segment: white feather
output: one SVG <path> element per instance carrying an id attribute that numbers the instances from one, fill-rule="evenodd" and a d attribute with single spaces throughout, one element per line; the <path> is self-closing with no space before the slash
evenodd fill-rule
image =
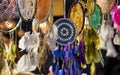
<path id="1" fill-rule="evenodd" d="M 111 27 L 111 22 L 109 21 L 103 21 L 103 23 L 100 29 L 100 35 L 99 33 L 101 43 L 101 47 L 102 49 L 106 49 L 107 51 L 107 52 L 106 56 L 111 57 L 116 57 L 118 54 L 115 49 L 112 43 L 112 39 L 114 36 L 114 31 L 112 25 Z"/>
<path id="2" fill-rule="evenodd" d="M 58 30 L 56 26 L 54 25 L 52 25 L 52 29 L 51 27 L 48 40 L 48 45 L 49 45 L 51 50 L 55 50 L 56 48 L 56 42 L 58 35 Z"/>

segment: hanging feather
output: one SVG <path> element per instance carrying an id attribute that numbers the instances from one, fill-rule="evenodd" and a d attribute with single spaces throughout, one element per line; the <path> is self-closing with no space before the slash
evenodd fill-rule
<path id="1" fill-rule="evenodd" d="M 60 58 L 63 62 L 64 60 L 65 54 L 64 47 L 61 47 L 60 54 L 59 52 Z"/>
<path id="2" fill-rule="evenodd" d="M 56 47 L 56 41 L 58 37 L 58 30 L 56 26 L 54 25 L 52 25 L 49 31 L 48 36 L 48 45 L 49 45 L 51 50 L 54 50 Z"/>
<path id="3" fill-rule="evenodd" d="M 80 66 L 78 62 L 76 61 L 78 60 L 74 60 L 74 64 L 75 72 L 76 74 L 74 75 L 80 75 Z"/>
<path id="4" fill-rule="evenodd" d="M 116 57 L 118 54 L 115 49 L 112 43 L 112 40 L 114 36 L 114 30 L 111 25 L 112 24 L 110 19 L 107 21 L 103 20 L 103 23 L 100 30 L 100 34 L 99 35 L 101 44 L 101 48 L 103 48 L 107 50 L 107 52 L 106 56 L 111 57 Z"/>
<path id="5" fill-rule="evenodd" d="M 85 56 L 86 51 L 85 51 L 84 38 L 84 32 L 82 38 L 82 39 L 79 44 L 79 48 L 80 60 L 82 64 L 85 64 L 86 63 Z"/>
<path id="6" fill-rule="evenodd" d="M 56 65 L 58 64 L 54 63 L 52 65 L 52 72 L 55 73 L 56 67 Z"/>
<path id="7" fill-rule="evenodd" d="M 63 68 L 59 71 L 59 75 L 66 75 L 65 69 Z"/>
<path id="8" fill-rule="evenodd" d="M 77 55 L 79 52 L 79 47 L 77 43 L 77 41 L 75 41 L 74 45 L 75 47 L 75 51 L 73 52 Z"/>
<path id="9" fill-rule="evenodd" d="M 70 49 L 68 55 L 69 58 L 72 59 L 74 58 L 74 49 Z"/>
<path id="10" fill-rule="evenodd" d="M 63 49 L 65 49 L 64 52 L 65 50 L 64 62 L 67 66 L 68 58 L 68 54 L 69 46 L 68 45 Z"/>
<path id="11" fill-rule="evenodd" d="M 57 63 L 55 70 L 55 75 L 59 75 L 59 67 Z"/>
<path id="12" fill-rule="evenodd" d="M 52 53 L 55 58 L 58 58 L 59 56 L 59 50 L 57 49 L 55 50 L 53 50 Z"/>
<path id="13" fill-rule="evenodd" d="M 99 46 L 100 48 L 100 42 L 97 32 L 92 28 L 88 29 L 84 29 L 85 35 L 85 40 L 86 50 L 85 59 L 86 57 L 86 62 L 89 64 L 93 62 L 97 63 L 101 61 L 101 60 L 98 56 L 98 50 L 100 50 Z"/>
<path id="14" fill-rule="evenodd" d="M 112 26 L 111 28 L 111 22 L 110 21 L 112 20 L 109 20 L 107 24 L 108 24 L 109 28 L 108 31 L 109 29 L 108 39 L 106 40 L 108 40 L 106 44 L 107 48 L 107 52 L 106 56 L 115 57 L 118 55 L 118 54 L 115 49 L 112 43 L 112 39 L 114 36 L 114 30 Z"/>
<path id="15" fill-rule="evenodd" d="M 73 64 L 70 69 L 70 75 L 75 75 L 75 71 L 74 66 Z"/>
<path id="16" fill-rule="evenodd" d="M 95 71 L 96 67 L 95 69 L 95 63 L 92 63 L 90 69 L 90 75 L 96 75 L 95 73 L 96 69 Z"/>

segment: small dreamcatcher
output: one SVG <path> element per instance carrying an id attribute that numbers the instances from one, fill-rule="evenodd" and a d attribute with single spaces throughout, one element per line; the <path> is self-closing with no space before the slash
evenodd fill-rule
<path id="1" fill-rule="evenodd" d="M 8 20 L 13 20 L 11 19 L 15 18 L 16 12 L 16 0 L 2 0 L 0 4 L 0 22 Z"/>
<path id="2" fill-rule="evenodd" d="M 30 20 L 33 19 L 33 18 L 35 14 L 37 1 L 35 0 L 18 0 L 17 3 L 19 11 L 19 13 L 22 18 L 22 19 L 26 20 Z"/>
<path id="3" fill-rule="evenodd" d="M 66 18 L 62 18 L 58 20 L 54 23 L 57 27 L 58 29 L 58 36 L 57 43 L 61 45 L 67 45 L 73 43 L 75 41 L 75 37 L 76 38 L 78 33 L 77 32 L 77 28 L 75 24 L 70 20 Z"/>
<path id="4" fill-rule="evenodd" d="M 69 18 L 77 25 L 78 33 L 79 34 L 80 34 L 84 26 L 84 18 L 85 18 L 84 14 L 84 10 L 80 2 L 77 1 L 72 4 L 68 14 Z"/>
<path id="5" fill-rule="evenodd" d="M 52 5 L 52 0 L 37 0 L 37 8 L 36 12 L 35 16 L 36 14 L 36 19 L 39 19 L 37 20 L 41 22 L 46 21 L 50 14 Z"/>
<path id="6" fill-rule="evenodd" d="M 102 13 L 100 7 L 96 4 L 94 12 L 89 16 L 90 25 L 94 28 L 97 29 L 100 27 L 102 19 Z"/>

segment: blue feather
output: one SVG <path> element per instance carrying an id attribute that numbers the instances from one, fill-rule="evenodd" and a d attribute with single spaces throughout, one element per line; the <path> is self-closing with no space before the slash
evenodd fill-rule
<path id="1" fill-rule="evenodd" d="M 63 67 L 59 72 L 59 75 L 66 75 L 65 70 Z"/>
<path id="2" fill-rule="evenodd" d="M 52 72 L 54 73 L 56 69 L 56 63 L 53 63 L 52 66 Z"/>
<path id="3" fill-rule="evenodd" d="M 70 69 L 70 75 L 75 75 L 74 72 L 75 74 L 74 68 L 74 64 Z"/>
<path id="4" fill-rule="evenodd" d="M 56 64 L 55 75 L 59 75 L 59 66 L 57 65 Z"/>
<path id="5" fill-rule="evenodd" d="M 59 50 L 57 49 L 55 50 L 53 50 L 52 53 L 55 58 L 59 57 Z"/>

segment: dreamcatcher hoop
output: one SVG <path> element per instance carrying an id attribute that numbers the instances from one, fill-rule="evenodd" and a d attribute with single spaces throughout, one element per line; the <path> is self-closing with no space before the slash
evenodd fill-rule
<path id="1" fill-rule="evenodd" d="M 28 20 L 32 20 L 34 18 L 36 10 L 37 1 L 35 0 L 17 0 L 17 4 L 19 11 L 18 9 L 20 16 L 23 18 L 21 19 Z"/>
<path id="2" fill-rule="evenodd" d="M 50 14 L 52 8 L 53 2 L 52 0 L 37 0 L 37 5 L 36 14 L 35 15 L 37 16 L 35 16 L 38 20 L 39 22 L 43 22 L 47 20 Z M 45 8 L 46 8 L 46 9 L 45 10 Z"/>
<path id="3" fill-rule="evenodd" d="M 90 25 L 93 27 L 91 28 L 98 29 L 101 24 L 102 18 L 102 13 L 100 7 L 96 4 L 94 12 L 89 16 Z"/>
<path id="4" fill-rule="evenodd" d="M 80 2 L 76 1 L 71 5 L 71 6 L 69 10 L 68 16 L 76 25 L 78 30 L 78 34 L 80 34 L 82 31 L 84 27 L 84 20 L 85 18 L 84 9 L 81 4 Z M 76 17 L 77 17 L 77 18 L 76 19 Z"/>
<path id="5" fill-rule="evenodd" d="M 16 10 L 17 6 L 16 8 L 16 0 L 2 0 L 2 3 L 0 3 L 0 22 L 13 19 L 14 18 L 15 18 L 17 8 Z"/>
<path id="6" fill-rule="evenodd" d="M 69 19 L 65 18 L 60 18 L 62 19 L 58 19 L 54 24 L 54 26 L 55 24 L 58 29 L 58 37 L 56 42 L 60 45 L 65 46 L 73 43 L 75 40 L 78 34 L 77 27 L 74 23 L 72 23 L 74 22 Z"/>
<path id="7" fill-rule="evenodd" d="M 7 31 L 3 30 L 0 30 L 0 32 L 10 33 L 11 32 L 15 31 L 20 25 L 22 21 L 22 19 L 20 18 L 17 24 L 14 28 Z"/>

